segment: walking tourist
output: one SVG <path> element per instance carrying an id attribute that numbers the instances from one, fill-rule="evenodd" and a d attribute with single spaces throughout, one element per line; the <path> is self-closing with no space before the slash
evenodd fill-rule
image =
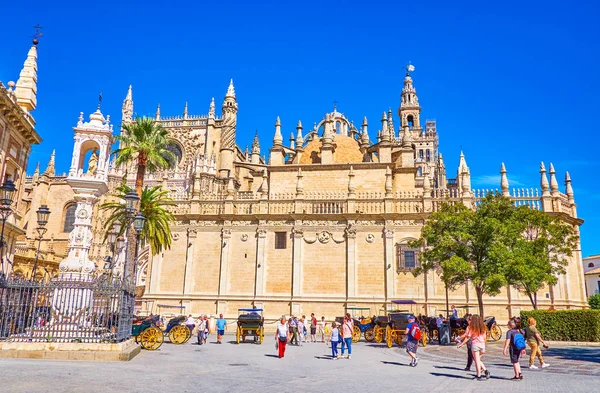
<path id="1" fill-rule="evenodd" d="M 330 335 L 331 329 L 330 325 L 327 324 L 325 320 L 324 322 L 324 317 L 322 317 L 323 329 L 323 342 L 325 342 L 328 346 L 330 339 Z"/>
<path id="2" fill-rule="evenodd" d="M 190 313 L 189 315 L 185 323 L 185 324 L 188 328 L 190 331 L 190 335 L 192 335 L 194 329 L 196 324 L 195 320 Z"/>
<path id="3" fill-rule="evenodd" d="M 332 359 L 336 361 L 339 357 L 337 347 L 337 345 L 340 340 L 340 332 L 335 322 L 333 322 L 332 325 L 331 334 L 329 338 L 329 341 L 331 341 L 332 355 Z"/>
<path id="4" fill-rule="evenodd" d="M 206 315 L 204 315 L 203 319 L 205 323 L 204 334 L 203 339 L 203 343 L 206 344 L 210 331 L 209 323 L 208 319 Z"/>
<path id="5" fill-rule="evenodd" d="M 482 318 L 479 315 L 475 314 L 471 316 L 471 321 L 465 333 L 471 339 L 471 349 L 476 369 L 477 380 L 483 380 L 482 373 L 484 374 L 485 379 L 490 379 L 490 374 L 482 361 L 482 356 L 485 352 L 485 344 L 487 337 L 487 328 Z M 457 348 L 459 348 L 466 344 L 466 340 L 458 344 Z"/>
<path id="6" fill-rule="evenodd" d="M 317 324 L 317 320 L 314 313 L 311 313 L 310 328 L 311 342 L 316 342 Z"/>
<path id="7" fill-rule="evenodd" d="M 473 357 L 471 341 L 470 337 L 467 336 L 465 331 L 465 333 L 457 338 L 459 343 L 463 341 L 463 340 L 467 340 L 467 352 L 468 356 L 467 360 L 467 364 L 464 370 L 466 371 L 470 371 L 473 361 Z M 471 318 L 469 315 L 466 320 L 467 320 L 467 324 L 471 324 Z"/>
<path id="8" fill-rule="evenodd" d="M 200 316 L 198 322 L 198 329 L 197 333 L 198 341 L 198 345 L 200 345 L 204 344 L 205 334 L 205 330 L 207 323 L 203 316 Z"/>
<path id="9" fill-rule="evenodd" d="M 541 368 L 549 367 L 549 364 L 544 362 L 541 351 L 540 345 L 541 343 L 544 348 L 548 348 L 548 346 L 542 338 L 539 332 L 536 327 L 537 323 L 533 316 L 528 319 L 529 326 L 525 328 L 525 335 L 527 343 L 531 350 L 530 354 L 529 363 L 529 369 L 538 369 L 538 367 L 534 365 L 534 361 L 537 355 Z"/>
<path id="10" fill-rule="evenodd" d="M 458 312 L 455 306 L 456 305 L 451 305 L 451 308 L 452 316 L 450 316 L 454 319 L 458 319 Z"/>
<path id="11" fill-rule="evenodd" d="M 298 322 L 296 317 L 293 317 L 289 320 L 291 320 L 290 325 L 290 330 L 292 334 L 291 340 L 290 341 L 290 345 L 294 345 L 298 346 L 299 345 L 298 340 L 298 331 L 297 326 Z"/>
<path id="12" fill-rule="evenodd" d="M 411 358 L 410 366 L 413 367 L 417 366 L 419 359 L 417 356 L 418 341 L 420 337 L 420 332 L 418 324 L 415 321 L 415 317 L 411 315 L 408 318 L 408 324 L 405 331 L 405 335 L 407 336 L 406 351 Z M 414 337 L 417 336 L 417 331 L 419 337 Z"/>
<path id="13" fill-rule="evenodd" d="M 219 318 L 216 322 L 217 332 L 217 342 L 218 344 L 222 344 L 222 338 L 227 328 L 227 321 L 223 318 L 223 314 L 219 314 Z"/>
<path id="14" fill-rule="evenodd" d="M 514 376 L 511 380 L 522 380 L 523 378 L 519 362 L 519 358 L 524 351 L 526 347 L 524 338 L 521 331 L 517 327 L 516 323 L 512 318 L 508 323 L 509 330 L 507 331 L 505 345 L 504 344 L 503 354 L 506 356 L 509 352 L 511 362 L 513 366 L 514 372 Z"/>
<path id="15" fill-rule="evenodd" d="M 303 341 L 305 344 L 306 342 L 305 330 L 304 319 L 302 318 L 300 318 L 297 323 L 297 328 L 299 333 L 298 341 L 298 345 L 302 346 Z"/>
<path id="16" fill-rule="evenodd" d="M 283 358 L 284 357 L 286 345 L 289 337 L 289 325 L 286 321 L 285 317 L 281 317 L 275 334 L 276 346 L 278 349 L 278 358 Z"/>
<path id="17" fill-rule="evenodd" d="M 346 346 L 348 352 L 347 359 L 351 359 L 352 349 L 352 341 L 353 325 L 353 321 L 349 313 L 346 313 L 343 321 L 342 328 L 342 337 L 341 354 L 343 358 L 345 348 Z"/>

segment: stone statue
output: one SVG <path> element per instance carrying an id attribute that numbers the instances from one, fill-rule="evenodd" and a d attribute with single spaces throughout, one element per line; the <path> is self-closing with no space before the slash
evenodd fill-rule
<path id="1" fill-rule="evenodd" d="M 94 150 L 91 155 L 88 164 L 88 169 L 86 173 L 88 175 L 95 175 L 97 170 L 98 160 L 98 154 L 97 150 Z"/>

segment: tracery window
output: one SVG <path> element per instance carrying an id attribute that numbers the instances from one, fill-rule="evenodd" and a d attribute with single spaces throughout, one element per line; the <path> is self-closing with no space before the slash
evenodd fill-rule
<path id="1" fill-rule="evenodd" d="M 65 209 L 64 217 L 63 232 L 65 232 L 70 233 L 74 228 L 76 205 L 76 204 L 73 203 L 68 205 Z"/>
<path id="2" fill-rule="evenodd" d="M 183 152 L 182 149 L 179 144 L 173 141 L 166 147 L 166 150 L 170 151 L 175 157 L 175 161 L 171 158 L 168 159 L 171 168 L 175 168 L 180 163 L 183 156 Z"/>
<path id="3" fill-rule="evenodd" d="M 397 247 L 397 267 L 398 272 L 403 272 L 410 271 L 418 267 L 418 260 L 419 250 L 414 248 L 409 247 L 407 244 L 399 244 Z"/>

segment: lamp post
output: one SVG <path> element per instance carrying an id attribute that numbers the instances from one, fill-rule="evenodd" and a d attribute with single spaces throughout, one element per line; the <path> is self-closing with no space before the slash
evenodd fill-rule
<path id="1" fill-rule="evenodd" d="M 47 205 L 41 205 L 37 212 L 36 210 L 38 227 L 36 229 L 38 236 L 38 245 L 34 263 L 32 272 L 31 276 L 31 280 L 34 280 L 38 262 L 42 240 L 44 235 L 48 231 L 45 227 L 48 222 L 49 215 L 51 213 Z"/>
<path id="2" fill-rule="evenodd" d="M 0 237 L 0 261 L 2 272 L 4 272 L 4 235 L 5 223 L 8 218 L 13 212 L 11 208 L 13 201 L 13 196 L 16 188 L 12 180 L 8 179 L 4 183 L 0 188 L 0 217 L 2 221 L 2 227 Z"/>
<path id="3" fill-rule="evenodd" d="M 134 280 L 134 285 L 136 285 L 137 279 L 137 264 L 139 245 L 140 238 L 146 219 L 144 215 L 140 211 L 134 216 L 133 224 L 135 232 L 136 240 L 135 247 L 134 268 L 134 272 L 133 276 Z"/>
<path id="4" fill-rule="evenodd" d="M 131 223 L 135 221 L 137 210 L 137 203 L 139 202 L 140 198 L 134 190 L 130 190 L 124 197 L 126 204 L 126 216 L 124 220 L 125 230 L 125 235 L 128 241 L 128 244 L 126 254 L 124 270 L 124 279 L 129 278 L 130 274 L 130 269 L 133 273 L 135 270 L 135 259 L 134 262 L 134 266 L 132 269 L 129 265 L 129 241 L 130 237 L 129 233 Z M 137 243 L 135 253 L 137 259 Z"/>

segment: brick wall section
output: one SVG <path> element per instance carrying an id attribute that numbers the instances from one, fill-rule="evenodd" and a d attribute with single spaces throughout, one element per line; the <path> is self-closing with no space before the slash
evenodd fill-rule
<path id="1" fill-rule="evenodd" d="M 332 238 L 328 243 L 323 244 L 318 241 L 312 244 L 304 243 L 303 268 L 303 293 L 306 297 L 312 294 L 324 294 L 345 297 L 346 293 L 346 247 L 345 243 L 335 243 Z M 343 233 L 334 233 L 332 237 L 339 239 L 343 237 Z M 306 237 L 316 235 L 305 235 Z"/>
<path id="2" fill-rule="evenodd" d="M 292 240 L 290 237 L 290 230 L 287 230 L 287 245 L 286 249 L 275 249 L 275 231 L 269 231 L 267 235 L 265 249 L 266 247 L 267 259 L 266 290 L 267 294 L 280 294 L 291 295 L 292 269 Z M 279 229 L 276 231 L 286 231 L 286 229 Z"/>
<path id="3" fill-rule="evenodd" d="M 252 232 L 232 232 L 231 254 L 229 270 L 229 284 L 230 294 L 234 294 L 253 295 L 254 293 L 256 266 L 256 245 L 257 243 L 256 234 L 253 230 Z M 245 242 L 241 240 L 242 233 L 249 237 Z"/>
<path id="4" fill-rule="evenodd" d="M 382 232 L 380 230 L 376 231 L 358 232 L 356 237 L 357 249 L 357 296 L 374 296 L 381 297 L 385 296 L 385 273 L 383 243 Z M 373 243 L 367 242 L 366 237 L 370 234 L 374 235 L 375 239 Z"/>
<path id="5" fill-rule="evenodd" d="M 214 294 L 218 293 L 220 265 L 221 239 L 220 232 L 203 232 L 198 232 L 196 242 L 194 246 L 194 284 L 193 292 L 203 294 Z"/>

